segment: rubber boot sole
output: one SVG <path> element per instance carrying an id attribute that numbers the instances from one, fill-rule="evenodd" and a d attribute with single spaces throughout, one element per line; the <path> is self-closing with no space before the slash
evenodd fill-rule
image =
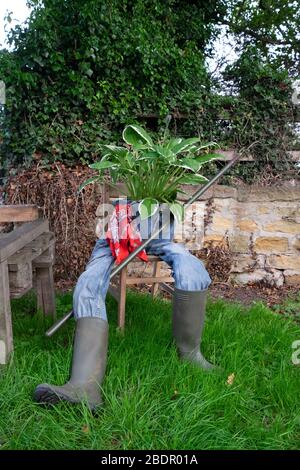
<path id="1" fill-rule="evenodd" d="M 46 384 L 41 384 L 35 389 L 33 397 L 35 402 L 45 405 L 54 405 L 62 401 L 66 401 L 70 403 L 75 404 L 82 403 L 82 400 L 70 397 L 62 392 L 59 392 L 55 390 L 50 386 Z M 88 402 L 87 403 L 91 411 L 94 411 L 98 409 L 102 406 L 102 403 L 96 404 L 92 404 Z"/>

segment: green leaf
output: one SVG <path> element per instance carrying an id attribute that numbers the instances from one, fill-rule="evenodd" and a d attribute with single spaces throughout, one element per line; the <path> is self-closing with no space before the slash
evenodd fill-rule
<path id="1" fill-rule="evenodd" d="M 181 138 L 174 138 L 170 139 L 166 146 L 168 148 L 171 150 L 173 150 L 173 148 L 181 143 L 183 139 Z"/>
<path id="2" fill-rule="evenodd" d="M 158 158 L 159 156 L 159 154 L 155 151 L 144 151 L 138 158 L 139 161 L 146 160 L 154 160 Z"/>
<path id="3" fill-rule="evenodd" d="M 215 153 L 211 153 L 213 154 L 208 154 L 201 156 L 196 157 L 195 160 L 201 164 L 206 163 L 206 162 L 218 159 L 224 159 L 225 157 L 224 155 Z"/>
<path id="4" fill-rule="evenodd" d="M 201 145 L 197 147 L 197 151 L 211 147 L 214 147 L 219 146 L 216 142 L 212 141 Z"/>
<path id="5" fill-rule="evenodd" d="M 197 143 L 199 143 L 200 139 L 198 138 L 188 138 L 190 139 L 185 139 L 181 142 L 176 145 L 173 146 L 172 151 L 176 154 L 181 153 L 179 152 L 189 151 L 189 149 Z"/>
<path id="6" fill-rule="evenodd" d="M 96 182 L 98 179 L 99 181 L 99 176 L 93 176 L 89 178 L 82 183 L 81 184 L 78 189 L 77 191 L 78 193 L 81 192 L 82 189 L 86 186 L 90 184 L 92 184 Z"/>
<path id="7" fill-rule="evenodd" d="M 155 145 L 155 149 L 157 153 L 163 157 L 168 160 L 174 160 L 175 158 L 175 154 L 168 148 L 162 145 Z"/>
<path id="8" fill-rule="evenodd" d="M 103 145 L 102 147 L 105 149 L 107 149 L 111 155 L 115 155 L 119 157 L 124 158 L 127 156 L 128 150 L 124 147 L 117 146 L 113 145 Z"/>
<path id="9" fill-rule="evenodd" d="M 141 220 L 144 220 L 153 215 L 157 210 L 159 206 L 157 199 L 148 197 L 150 198 L 148 198 L 143 199 L 139 204 L 139 208 L 138 209 L 140 214 Z"/>
<path id="10" fill-rule="evenodd" d="M 170 210 L 173 214 L 175 218 L 175 219 L 178 223 L 183 222 L 184 218 L 184 206 L 178 202 L 173 202 L 173 203 L 169 205 Z"/>
<path id="11" fill-rule="evenodd" d="M 189 184 L 194 185 L 206 183 L 208 180 L 207 178 L 201 175 L 193 174 L 185 174 L 180 180 L 180 184 Z"/>
<path id="12" fill-rule="evenodd" d="M 126 143 L 133 146 L 133 147 L 143 145 L 147 145 L 151 147 L 153 146 L 153 142 L 151 138 L 147 132 L 144 129 L 137 125 L 130 125 L 126 126 L 123 132 L 123 138 Z"/>
<path id="13" fill-rule="evenodd" d="M 189 158 L 185 158 L 181 160 L 174 166 L 178 166 L 186 168 L 192 170 L 193 172 L 197 172 L 198 171 L 200 167 L 200 163 L 195 159 Z"/>
<path id="14" fill-rule="evenodd" d="M 116 166 L 117 165 L 113 162 L 106 160 L 104 161 L 96 162 L 89 165 L 90 168 L 95 169 L 99 171 L 101 171 L 105 169 L 111 168 Z"/>
<path id="15" fill-rule="evenodd" d="M 125 156 L 126 161 L 131 169 L 132 168 L 133 168 L 135 163 L 135 159 L 131 152 L 127 152 L 126 157 Z"/>
<path id="16" fill-rule="evenodd" d="M 190 152 L 194 154 L 204 149 L 211 147 L 213 147 L 219 145 L 215 142 L 210 142 L 203 144 L 199 144 L 200 139 L 198 138 L 189 138 L 191 139 L 186 139 L 172 149 L 174 153 L 178 154 L 179 153 L 183 153 Z"/>

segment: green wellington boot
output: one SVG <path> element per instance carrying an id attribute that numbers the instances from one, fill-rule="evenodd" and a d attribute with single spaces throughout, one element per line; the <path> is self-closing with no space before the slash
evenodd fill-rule
<path id="1" fill-rule="evenodd" d="M 182 359 L 194 363 L 203 369 L 208 370 L 213 369 L 216 367 L 207 361 L 203 356 L 200 350 L 201 336 L 204 324 L 207 293 L 207 290 L 201 291 L 188 291 L 175 288 L 173 302 L 173 315 L 172 319 L 173 325 L 173 333 L 179 354 Z"/>
<path id="2" fill-rule="evenodd" d="M 66 384 L 61 386 L 57 386 L 49 384 L 41 384 L 36 387 L 34 394 L 34 400 L 39 403 L 48 404 L 55 404 L 60 401 L 64 400 L 72 403 L 87 402 L 92 411 L 103 404 L 99 388 L 102 382 L 105 372 L 107 359 L 108 337 L 108 323 L 100 318 L 90 317 L 84 317 L 77 320 L 73 354 L 72 369 L 70 380 Z"/>

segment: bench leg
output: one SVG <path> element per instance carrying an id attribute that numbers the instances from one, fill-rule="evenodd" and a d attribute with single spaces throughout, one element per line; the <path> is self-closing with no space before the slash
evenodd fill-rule
<path id="1" fill-rule="evenodd" d="M 37 299 L 37 303 L 38 309 L 41 309 L 45 315 L 52 315 L 55 319 L 56 315 L 55 292 L 54 286 L 53 273 L 52 265 L 48 267 L 36 267 L 36 281 Z"/>
<path id="2" fill-rule="evenodd" d="M 5 261 L 0 264 L 0 364 L 8 364 L 10 354 L 13 350 L 13 340 L 12 323 L 11 316 L 10 297 L 9 282 L 8 265 L 6 261 Z"/>
<path id="3" fill-rule="evenodd" d="M 119 294 L 120 294 L 119 298 L 118 311 L 118 325 L 121 331 L 124 331 L 125 325 L 125 319 L 126 297 L 126 287 L 127 271 L 127 267 L 126 267 L 121 270 L 120 277 Z"/>
<path id="4" fill-rule="evenodd" d="M 156 261 L 154 262 L 153 277 L 159 277 L 160 273 L 161 263 L 158 261 Z M 159 283 L 153 283 L 151 291 L 152 297 L 154 297 L 158 294 L 159 288 Z"/>

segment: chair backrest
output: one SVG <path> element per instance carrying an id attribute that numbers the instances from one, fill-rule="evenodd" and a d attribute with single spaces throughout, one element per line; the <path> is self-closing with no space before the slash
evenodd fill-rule
<path id="1" fill-rule="evenodd" d="M 114 188 L 106 183 L 103 183 L 101 193 L 102 191 L 102 201 L 104 204 L 108 204 L 113 200 L 126 195 L 125 187 L 125 183 L 117 183 Z"/>
<path id="2" fill-rule="evenodd" d="M 116 199 L 120 197 L 126 197 L 125 183 L 116 183 L 115 187 L 112 187 L 105 183 L 104 182 L 101 186 L 102 199 L 103 203 L 108 203 L 114 199 Z M 177 201 L 185 202 L 188 199 L 182 193 L 178 193 Z"/>
<path id="3" fill-rule="evenodd" d="M 126 187 L 124 183 L 118 183 L 113 186 L 103 183 L 99 187 L 99 192 L 101 192 L 102 197 L 102 201 L 97 208 L 96 213 L 97 218 L 96 227 L 96 234 L 98 238 L 101 233 L 106 233 L 108 228 L 108 224 L 109 218 L 113 211 L 112 201 L 119 199 L 126 198 Z M 186 199 L 183 194 L 184 193 L 179 192 L 178 194 L 177 201 L 183 203 Z M 176 227 L 177 233 L 177 240 L 182 241 L 180 229 L 177 223 Z"/>
<path id="4" fill-rule="evenodd" d="M 106 232 L 108 228 L 108 224 L 109 216 L 112 212 L 112 206 L 109 206 L 113 200 L 125 196 L 125 185 L 121 183 L 116 184 L 115 188 L 105 183 L 99 184 L 99 192 L 102 196 L 101 201 L 96 210 L 96 221 L 95 232 L 97 237 L 103 236 Z"/>

